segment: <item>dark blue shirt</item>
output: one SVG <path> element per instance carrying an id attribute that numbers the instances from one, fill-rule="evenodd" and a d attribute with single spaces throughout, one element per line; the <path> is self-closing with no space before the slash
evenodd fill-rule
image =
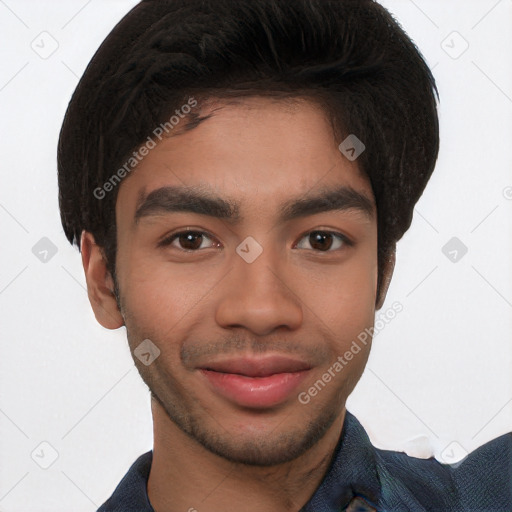
<path id="1" fill-rule="evenodd" d="M 459 465 L 444 465 L 433 459 L 419 459 L 408 456 L 404 453 L 377 449 L 371 443 L 365 431 L 357 419 L 347 411 L 341 435 L 325 477 L 309 501 L 299 512 L 338 512 L 393 511 L 400 512 L 431 511 L 512 512 L 512 433 L 506 434 L 485 444 L 473 452 Z M 152 461 L 152 451 L 148 451 L 135 461 L 110 498 L 99 508 L 97 512 L 154 512 L 147 495 L 147 483 Z"/>

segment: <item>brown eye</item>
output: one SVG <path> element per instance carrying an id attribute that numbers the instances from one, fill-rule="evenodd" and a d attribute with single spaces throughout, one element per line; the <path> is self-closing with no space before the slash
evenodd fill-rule
<path id="1" fill-rule="evenodd" d="M 206 240 L 211 239 L 206 233 L 198 231 L 185 231 L 183 232 L 176 233 L 168 237 L 158 244 L 161 246 L 169 246 L 171 245 L 179 249 L 186 251 L 197 251 L 209 247 L 202 247 L 203 242 Z M 209 245 L 213 248 L 216 244 Z"/>
<path id="2" fill-rule="evenodd" d="M 203 241 L 203 235 L 198 233 L 188 233 L 184 234 L 180 234 L 177 238 L 181 247 L 187 250 L 195 250 L 200 249 Z"/>
<path id="3" fill-rule="evenodd" d="M 303 240 L 307 241 L 312 250 L 323 252 L 333 252 L 333 251 L 341 248 L 346 245 L 352 245 L 350 241 L 345 236 L 340 233 L 335 233 L 327 231 L 313 231 L 304 235 Z M 308 247 L 304 247 L 304 243 L 302 246 L 298 245 L 296 246 L 302 249 L 308 249 Z M 330 249 L 334 247 L 334 249 Z"/>

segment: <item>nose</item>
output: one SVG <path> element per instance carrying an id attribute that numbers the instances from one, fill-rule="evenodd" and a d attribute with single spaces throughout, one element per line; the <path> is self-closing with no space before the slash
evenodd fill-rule
<path id="1" fill-rule="evenodd" d="M 290 271 L 285 271 L 284 267 L 285 263 L 280 264 L 269 253 L 264 251 L 254 262 L 248 263 L 241 258 L 235 258 L 234 266 L 224 280 L 220 292 L 222 294 L 216 310 L 216 323 L 224 328 L 243 327 L 260 336 L 268 335 L 278 328 L 292 330 L 299 328 L 303 320 L 303 306 L 299 297 L 294 289 Z"/>

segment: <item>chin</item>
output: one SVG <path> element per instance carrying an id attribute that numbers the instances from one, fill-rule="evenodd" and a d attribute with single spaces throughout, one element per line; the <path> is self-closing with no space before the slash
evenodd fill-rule
<path id="1" fill-rule="evenodd" d="M 210 452 L 231 462 L 250 466 L 269 467 L 278 465 L 293 461 L 303 455 L 323 438 L 327 432 L 331 428 L 340 413 L 334 408 L 325 408 L 320 415 L 313 419 L 304 419 L 302 425 L 299 420 L 294 422 L 292 427 L 289 420 L 278 423 L 270 429 L 255 424 L 253 428 L 237 429 L 225 429 L 216 422 L 206 422 L 204 418 L 197 420 L 190 417 L 186 429 L 177 424 L 183 431 Z"/>

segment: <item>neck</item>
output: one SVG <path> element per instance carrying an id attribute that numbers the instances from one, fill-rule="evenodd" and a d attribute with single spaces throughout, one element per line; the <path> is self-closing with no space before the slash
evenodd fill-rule
<path id="1" fill-rule="evenodd" d="M 320 484 L 328 468 L 340 435 L 345 415 L 345 407 L 322 439 L 305 453 L 293 461 L 270 467 L 250 466 L 229 461 L 212 453 L 179 429 L 171 420 L 156 399 L 152 401 L 154 436 L 153 457 L 148 483 L 148 496 L 155 512 L 223 512 L 227 510 L 242 510 L 246 512 L 298 512 L 309 500 Z"/>

